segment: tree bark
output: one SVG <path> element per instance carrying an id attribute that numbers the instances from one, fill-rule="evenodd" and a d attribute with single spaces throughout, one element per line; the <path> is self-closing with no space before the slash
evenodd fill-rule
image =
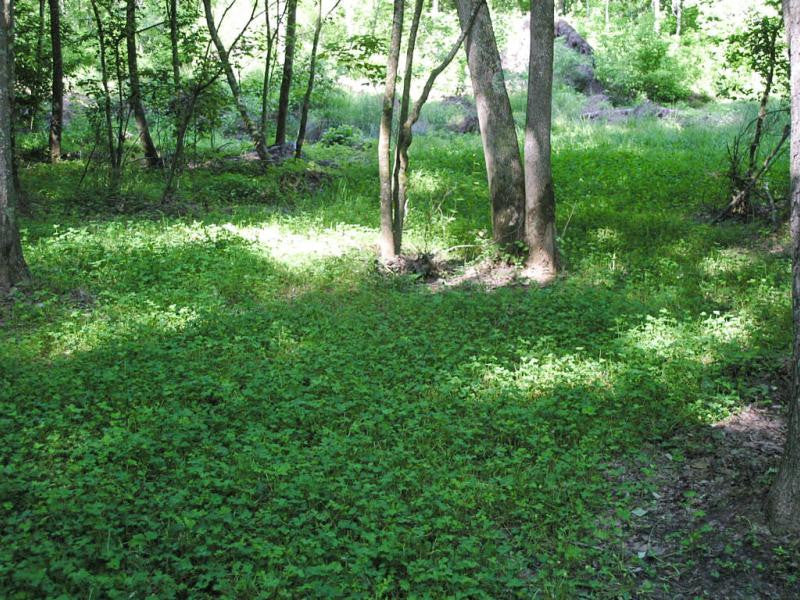
<path id="1" fill-rule="evenodd" d="M 283 68 L 276 123 L 276 134 L 275 145 L 282 145 L 286 143 L 286 134 L 288 115 L 288 111 L 293 71 L 293 66 L 296 42 L 296 26 L 297 0 L 288 0 L 287 13 L 286 36 Z"/>
<path id="2" fill-rule="evenodd" d="M 793 274 L 792 299 L 794 326 L 794 339 L 792 363 L 792 389 L 786 445 L 779 471 L 768 498 L 768 517 L 772 530 L 777 533 L 791 532 L 795 534 L 800 533 L 800 0 L 784 0 L 784 19 L 789 37 L 791 73 L 790 77 L 791 95 L 791 147 L 790 151 L 791 211 L 790 223 L 793 249 Z"/>
<path id="3" fill-rule="evenodd" d="M 414 12 L 407 42 L 402 95 L 400 103 L 399 123 L 395 153 L 395 162 L 392 183 L 392 203 L 394 244 L 395 252 L 399 254 L 402 248 L 402 237 L 407 197 L 407 179 L 408 157 L 407 152 L 411 142 L 411 130 L 405 126 L 408 119 L 410 107 L 411 84 L 413 77 L 413 63 L 417 37 L 422 11 L 424 4 L 424 0 L 415 0 Z"/>
<path id="4" fill-rule="evenodd" d="M 44 61 L 43 56 L 45 21 L 45 0 L 39 0 L 38 5 L 38 16 L 36 50 L 35 57 L 37 78 L 40 82 L 46 79 L 46 75 L 43 66 Z M 31 111 L 29 125 L 29 129 L 32 133 L 35 128 L 35 124 L 42 99 L 39 94 L 38 81 L 37 83 L 35 97 Z"/>
<path id="5" fill-rule="evenodd" d="M 676 25 L 675 36 L 680 38 L 682 27 L 682 4 L 683 0 L 673 0 L 673 12 L 676 18 Z"/>
<path id="6" fill-rule="evenodd" d="M 267 5 L 265 11 L 265 20 L 267 39 L 267 45 L 264 63 L 264 75 L 262 83 L 261 105 L 261 109 L 259 117 L 259 134 L 263 140 L 267 140 L 267 126 L 269 106 L 269 96 L 271 84 L 273 48 L 276 44 L 281 21 L 280 14 L 280 2 L 276 0 L 276 20 L 274 34 L 272 28 L 272 24 L 270 20 L 269 1 L 267 0 Z"/>
<path id="7" fill-rule="evenodd" d="M 13 173 L 12 118 L 13 70 L 13 0 L 0 0 L 0 294 L 5 295 L 17 284 L 29 279 L 29 272 L 23 256 L 16 216 L 17 193 Z"/>
<path id="8" fill-rule="evenodd" d="M 61 43 L 60 11 L 59 0 L 48 0 L 49 4 L 52 57 L 52 103 L 49 142 L 51 162 L 57 162 L 60 158 L 62 153 L 61 149 L 63 122 L 63 97 L 64 91 L 63 76 L 63 63 Z"/>
<path id="9" fill-rule="evenodd" d="M 389 52 L 387 58 L 387 71 L 379 131 L 378 152 L 380 187 L 380 212 L 381 216 L 379 245 L 382 259 L 387 260 L 393 258 L 398 253 L 394 243 L 393 226 L 392 193 L 391 148 L 392 125 L 397 76 L 404 17 L 404 0 L 394 0 L 392 31 Z"/>
<path id="10" fill-rule="evenodd" d="M 525 190 L 523 170 L 516 131 L 488 6 L 484 3 L 479 9 L 474 23 L 466 38 L 465 48 L 477 109 L 486 165 L 492 210 L 493 236 L 496 243 L 507 251 L 518 251 L 518 243 L 523 240 L 524 224 Z M 478 0 L 455 0 L 462 31 L 467 27 L 470 16 Z"/>
<path id="11" fill-rule="evenodd" d="M 413 127 L 419 119 L 423 106 L 427 101 L 436 79 L 448 66 L 455 57 L 467 34 L 472 28 L 479 10 L 484 5 L 484 0 L 479 0 L 475 7 L 467 25 L 442 62 L 430 72 L 418 99 L 410 109 L 405 105 L 410 104 L 404 99 L 401 111 L 406 116 L 400 120 L 400 126 L 397 143 L 393 193 L 393 205 L 401 209 L 394 214 L 395 247 L 399 253 L 402 242 L 403 220 L 405 215 L 407 200 L 409 159 L 408 152 L 413 140 Z M 404 84 L 404 96 L 410 96 L 411 59 L 407 58 L 407 84 Z M 415 10 L 415 24 L 412 24 L 412 32 L 409 36 L 409 46 L 415 45 L 416 33 L 415 28 L 419 23 L 418 15 Z M 422 8 L 422 0 L 417 0 L 417 8 Z"/>
<path id="12" fill-rule="evenodd" d="M 528 247 L 527 269 L 531 277 L 542 283 L 550 282 L 557 275 L 557 257 L 555 223 L 555 203 L 551 165 L 551 138 L 554 20 L 553 0 L 530 0 L 530 45 L 525 143 L 525 192 L 526 200 L 525 223 L 525 240 Z"/>
<path id="13" fill-rule="evenodd" d="M 180 61 L 178 45 L 179 26 L 178 19 L 178 4 L 177 0 L 167 0 L 167 9 L 170 32 L 170 38 L 171 60 L 173 83 L 174 92 L 176 101 L 179 99 L 181 86 L 180 75 Z"/>
<path id="14" fill-rule="evenodd" d="M 299 126 L 295 146 L 295 157 L 300 158 L 305 138 L 308 116 L 316 72 L 317 53 L 321 34 L 323 20 L 322 9 L 322 0 L 318 0 L 318 13 L 315 25 L 310 58 L 308 81 L 302 104 Z"/>
<path id="15" fill-rule="evenodd" d="M 149 167 L 158 167 L 161 162 L 150 132 L 141 97 L 141 89 L 138 70 L 136 35 L 136 0 L 126 0 L 126 41 L 130 96 L 129 100 L 137 126 L 144 155 Z"/>
<path id="16" fill-rule="evenodd" d="M 268 158 L 264 140 L 250 117 L 242 96 L 239 84 L 229 59 L 229 53 L 219 36 L 211 5 L 211 0 L 202 0 L 209 34 L 216 49 L 237 109 L 248 133 L 253 141 L 256 152 L 260 159 L 266 162 Z M 255 14 L 256 6 L 254 5 L 253 12 L 250 17 L 251 22 Z"/>
<path id="17" fill-rule="evenodd" d="M 652 0 L 652 6 L 654 18 L 654 30 L 656 33 L 660 33 L 661 23 L 661 8 L 660 4 L 661 0 Z"/>

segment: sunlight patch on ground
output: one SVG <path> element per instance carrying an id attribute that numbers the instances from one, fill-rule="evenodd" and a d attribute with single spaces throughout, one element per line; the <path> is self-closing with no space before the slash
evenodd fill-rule
<path id="1" fill-rule="evenodd" d="M 223 226 L 228 232 L 268 250 L 271 257 L 286 264 L 293 265 L 302 264 L 316 259 L 338 257 L 354 251 L 371 249 L 376 244 L 376 233 L 372 230 L 350 226 L 340 226 L 313 231 L 306 234 L 293 232 L 277 224 L 266 224 L 259 226 L 237 226 L 229 223 Z"/>
<path id="2" fill-rule="evenodd" d="M 630 347 L 654 354 L 664 359 L 699 357 L 706 363 L 709 359 L 709 353 L 714 356 L 722 345 L 744 345 L 749 339 L 754 326 L 748 319 L 737 315 L 724 315 L 715 310 L 711 315 L 701 314 L 702 320 L 693 322 L 680 322 L 666 312 L 656 316 L 649 315 L 644 324 L 628 332 L 621 340 Z"/>

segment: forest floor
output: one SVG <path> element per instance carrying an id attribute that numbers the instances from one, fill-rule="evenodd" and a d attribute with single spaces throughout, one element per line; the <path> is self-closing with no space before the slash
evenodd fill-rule
<path id="1" fill-rule="evenodd" d="M 725 145 L 739 121 L 731 109 L 717 107 L 711 117 L 603 123 L 557 121 L 554 135 L 559 241 L 567 266 L 563 277 L 546 289 L 523 284 L 512 265 L 500 266 L 491 247 L 484 165 L 478 136 L 435 133 L 414 137 L 407 256 L 431 255 L 448 271 L 443 280 L 386 272 L 375 263 L 377 175 L 372 141 L 357 148 L 310 146 L 308 158 L 261 170 L 250 162 L 198 157 L 171 205 L 159 204 L 161 174 L 131 169 L 114 199 L 104 194 L 99 166 L 80 184 L 84 163 L 23 164 L 22 177 L 32 205 L 22 224 L 25 251 L 35 279 L 0 307 L 0 594 L 4 597 L 295 597 L 794 598 L 800 594 L 797 541 L 774 538 L 763 525 L 762 505 L 782 442 L 786 363 L 791 341 L 790 258 L 781 248 L 786 234 L 758 223 L 711 225 L 703 216 L 725 202 Z M 786 177 L 777 170 L 770 187 L 785 190 Z"/>

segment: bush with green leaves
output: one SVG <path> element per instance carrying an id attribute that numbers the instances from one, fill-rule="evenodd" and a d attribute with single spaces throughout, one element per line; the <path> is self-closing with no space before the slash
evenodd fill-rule
<path id="1" fill-rule="evenodd" d="M 643 96 L 655 102 L 674 102 L 688 98 L 691 93 L 690 85 L 695 77 L 695 70 L 686 62 L 681 59 L 680 54 L 669 42 L 654 31 L 652 19 L 642 18 L 634 27 L 601 35 L 601 42 L 596 53 L 597 75 L 617 102 Z"/>
<path id="2" fill-rule="evenodd" d="M 326 146 L 343 145 L 350 146 L 354 146 L 360 143 L 363 138 L 363 134 L 360 129 L 351 125 L 343 124 L 326 130 L 321 136 L 320 143 Z"/>

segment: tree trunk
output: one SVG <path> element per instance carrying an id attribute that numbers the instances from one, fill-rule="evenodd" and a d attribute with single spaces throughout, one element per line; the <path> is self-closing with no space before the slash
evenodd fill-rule
<path id="1" fill-rule="evenodd" d="M 218 33 L 211 5 L 211 0 L 202 0 L 209 34 L 216 49 L 237 109 L 248 133 L 253 141 L 256 152 L 260 159 L 265 162 L 269 159 L 264 142 L 250 116 L 243 100 L 239 84 L 229 59 L 229 52 L 225 47 Z M 255 11 L 255 5 L 250 18 L 251 22 Z"/>
<path id="2" fill-rule="evenodd" d="M 318 0 L 318 13 L 314 31 L 310 60 L 308 81 L 302 105 L 298 133 L 295 146 L 295 157 L 300 158 L 305 137 L 307 125 L 308 116 L 313 89 L 316 70 L 317 54 L 321 33 L 323 20 L 322 9 L 322 0 Z"/>
<path id="3" fill-rule="evenodd" d="M 393 202 L 395 209 L 399 208 L 394 217 L 395 245 L 398 253 L 401 247 L 403 224 L 407 201 L 409 159 L 408 154 L 413 138 L 413 127 L 419 119 L 423 106 L 427 101 L 436 79 L 448 66 L 455 57 L 467 34 L 472 28 L 479 10 L 482 6 L 482 2 L 476 5 L 465 28 L 442 62 L 431 71 L 424 85 L 419 98 L 409 110 L 411 69 L 413 50 L 408 54 L 406 73 L 407 80 L 404 84 L 404 96 L 409 96 L 409 102 L 405 98 L 400 112 L 406 116 L 400 120 L 396 152 L 396 160 L 394 177 Z M 416 29 L 419 24 L 419 13 L 415 11 L 415 19 L 409 39 L 409 46 L 413 48 L 416 40 Z M 416 8 L 422 10 L 423 0 L 417 0 Z"/>
<path id="4" fill-rule="evenodd" d="M 793 285 L 792 289 L 794 329 L 794 341 L 792 363 L 792 384 L 787 439 L 779 471 L 768 498 L 768 517 L 772 530 L 778 533 L 789 532 L 796 534 L 800 532 L 800 0 L 784 0 L 784 18 L 789 38 L 791 74 L 791 148 L 790 152 L 791 210 L 790 222 L 793 251 Z"/>
<path id="5" fill-rule="evenodd" d="M 178 23 L 178 5 L 177 0 L 167 0 L 167 9 L 170 32 L 170 38 L 171 60 L 173 83 L 174 92 L 176 102 L 179 98 L 181 85 L 180 76 L 180 61 L 178 45 L 179 26 Z"/>
<path id="6" fill-rule="evenodd" d="M 604 12 L 605 20 L 605 27 L 606 31 L 609 27 L 610 25 L 610 0 L 605 0 Z"/>
<path id="7" fill-rule="evenodd" d="M 387 260 L 393 258 L 398 253 L 394 242 L 393 227 L 392 194 L 391 142 L 395 94 L 404 16 L 404 0 L 394 0 L 393 19 L 390 47 L 387 59 L 387 72 L 379 132 L 378 155 L 380 186 L 380 212 L 381 216 L 379 245 L 382 259 Z"/>
<path id="8" fill-rule="evenodd" d="M 554 23 L 553 0 L 530 0 L 530 45 L 525 143 L 525 193 L 526 199 L 525 222 L 525 237 L 528 248 L 527 269 L 531 277 L 542 283 L 550 282 L 557 274 L 557 257 L 555 223 L 555 202 L 551 168 L 551 133 Z"/>
<path id="9" fill-rule="evenodd" d="M 126 37 L 127 59 L 130 93 L 129 101 L 132 109 L 139 133 L 141 144 L 148 167 L 156 167 L 160 165 L 160 159 L 151 135 L 141 97 L 141 90 L 138 69 L 136 38 L 136 0 L 126 0 L 126 27 L 125 31 Z"/>
<path id="10" fill-rule="evenodd" d="M 16 217 L 17 192 L 13 174 L 12 128 L 13 58 L 13 0 L 0 0 L 0 294 L 5 295 L 17 284 L 28 279 L 29 275 L 22 251 Z"/>
<path id="11" fill-rule="evenodd" d="M 416 42 L 422 11 L 424 4 L 424 0 L 415 0 L 414 12 L 407 42 L 405 64 L 397 140 L 395 154 L 395 161 L 392 184 L 392 203 L 394 244 L 395 252 L 399 254 L 402 248 L 402 237 L 407 197 L 407 179 L 408 157 L 407 152 L 411 142 L 411 129 L 405 126 L 408 119 L 410 107 L 411 84 L 413 77 L 413 64 Z"/>
<path id="12" fill-rule="evenodd" d="M 269 104 L 269 96 L 271 83 L 273 47 L 277 41 L 277 35 L 280 25 L 280 3 L 276 0 L 276 16 L 275 31 L 273 34 L 272 25 L 270 20 L 269 5 L 265 10 L 265 20 L 267 39 L 266 38 L 267 45 L 264 66 L 264 75 L 262 83 L 261 108 L 259 119 L 259 134 L 262 139 L 267 140 L 267 127 Z"/>
<path id="13" fill-rule="evenodd" d="M 276 123 L 276 134 L 275 145 L 282 145 L 286 143 L 286 134 L 289 102 L 293 72 L 293 66 L 296 42 L 296 26 L 297 0 L 288 0 L 287 13 L 286 36 L 283 68 Z"/>
<path id="14" fill-rule="evenodd" d="M 653 0 L 652 4 L 654 19 L 654 30 L 656 33 L 660 33 L 661 21 L 661 13 L 660 0 Z"/>
<path id="15" fill-rule="evenodd" d="M 476 105 L 485 158 L 492 209 L 493 235 L 495 242 L 506 250 L 518 251 L 517 244 L 523 240 L 524 224 L 525 190 L 523 170 L 510 102 L 507 94 L 501 62 L 488 7 L 484 2 L 478 12 L 473 26 L 466 39 L 465 47 Z M 476 4 L 484 0 L 455 0 L 463 32 Z"/>
<path id="16" fill-rule="evenodd" d="M 52 54 L 52 110 L 51 114 L 49 143 L 51 162 L 57 162 L 60 158 L 62 153 L 61 148 L 63 121 L 63 96 L 64 92 L 63 75 L 63 62 L 61 44 L 60 9 L 59 0 L 49 0 L 50 23 Z"/>
<path id="17" fill-rule="evenodd" d="M 45 80 L 46 76 L 43 67 L 43 62 L 45 19 L 45 0 L 39 0 L 38 7 L 38 18 L 35 59 L 36 65 L 37 80 L 41 81 Z M 35 128 L 35 124 L 42 99 L 39 93 L 38 81 L 36 91 L 29 122 L 29 129 L 32 133 Z"/>
<path id="18" fill-rule="evenodd" d="M 676 25 L 675 36 L 680 38 L 682 27 L 682 0 L 673 0 L 673 12 L 676 18 Z"/>

